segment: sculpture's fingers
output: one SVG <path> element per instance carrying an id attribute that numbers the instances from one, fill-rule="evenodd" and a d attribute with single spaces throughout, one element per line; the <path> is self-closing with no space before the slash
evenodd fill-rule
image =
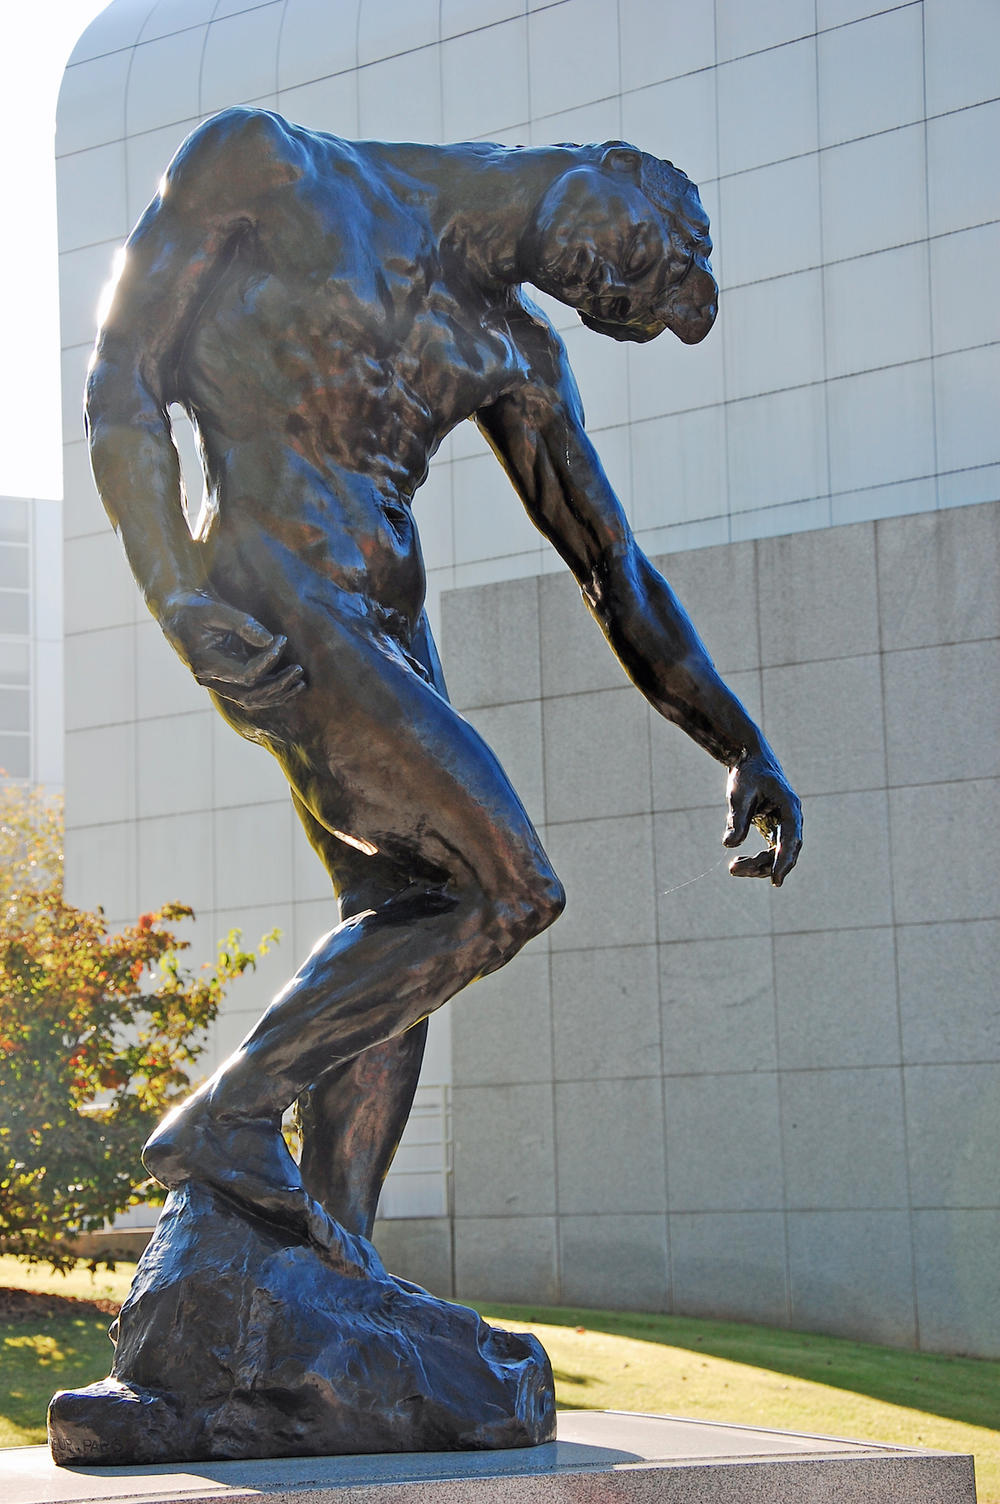
<path id="1" fill-rule="evenodd" d="M 774 859 L 772 850 L 765 850 L 755 854 L 736 858 L 729 865 L 730 874 L 737 877 L 771 877 Z"/>
<path id="2" fill-rule="evenodd" d="M 755 792 L 751 789 L 744 792 L 741 786 L 731 778 L 728 792 L 729 808 L 727 823 L 723 838 L 723 846 L 730 847 L 740 846 L 747 837 L 754 814 L 756 802 Z"/>
<path id="3" fill-rule="evenodd" d="M 269 647 L 275 636 L 254 617 L 224 601 L 211 599 L 204 602 L 197 616 L 203 628 L 223 634 L 232 634 L 251 647 L 260 649 Z"/>
<path id="4" fill-rule="evenodd" d="M 271 671 L 276 665 L 287 643 L 287 639 L 281 634 L 270 639 L 269 645 L 249 659 L 232 675 L 233 681 L 249 687 L 259 684 Z"/>
<path id="5" fill-rule="evenodd" d="M 241 622 L 233 628 L 242 640 L 251 646 L 265 648 L 274 641 L 280 640 L 283 648 L 286 640 L 283 636 L 276 637 L 266 627 L 251 616 L 243 614 Z"/>
<path id="6" fill-rule="evenodd" d="M 269 630 L 253 617 L 234 608 L 228 608 L 232 614 L 231 618 L 226 624 L 225 630 L 233 633 L 249 646 L 265 649 L 278 640 Z M 283 647 L 285 639 L 280 638 Z"/>
<path id="7" fill-rule="evenodd" d="M 279 677 L 256 691 L 253 703 L 263 707 L 283 704 L 306 688 L 304 673 L 300 665 L 293 665 Z"/>
<path id="8" fill-rule="evenodd" d="M 796 806 L 790 819 L 782 820 L 778 830 L 778 840 L 773 855 L 772 884 L 778 888 L 796 863 L 802 843 L 802 821 L 800 809 Z"/>
<path id="9" fill-rule="evenodd" d="M 216 641 L 216 646 L 202 646 L 197 656 L 197 663 L 194 669 L 196 679 L 207 688 L 215 689 L 224 694 L 236 688 L 251 689 L 271 672 L 277 664 L 285 644 L 285 639 L 274 639 L 268 647 L 245 662 L 241 660 L 232 644 L 232 634 L 224 631 Z"/>
<path id="10" fill-rule="evenodd" d="M 283 703 L 305 688 L 304 672 L 300 665 L 295 664 L 288 667 L 279 674 L 242 694 L 239 701 L 246 709 L 260 709 Z"/>
<path id="11" fill-rule="evenodd" d="M 291 665 L 259 684 L 247 684 L 232 671 L 232 665 L 226 659 L 220 662 L 216 660 L 209 671 L 202 670 L 196 676 L 198 682 L 221 698 L 247 709 L 261 708 L 281 702 L 305 687 L 304 673 L 300 665 Z"/>

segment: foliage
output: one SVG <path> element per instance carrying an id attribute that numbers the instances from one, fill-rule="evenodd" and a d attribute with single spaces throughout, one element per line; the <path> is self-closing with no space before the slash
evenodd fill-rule
<path id="1" fill-rule="evenodd" d="M 56 885 L 61 888 L 63 864 L 63 824 L 61 799 L 47 795 L 44 790 L 6 781 L 0 769 L 0 918 L 5 927 L 16 919 L 30 915 L 37 894 Z"/>
<path id="2" fill-rule="evenodd" d="M 99 1229 L 125 1209 L 156 1194 L 139 1161 L 140 1146 L 163 1112 L 191 1090 L 191 1074 L 228 984 L 256 963 L 256 954 L 243 949 L 238 930 L 221 943 L 215 963 L 193 972 L 180 963 L 191 942 L 177 937 L 173 925 L 194 915 L 186 905 L 172 903 L 113 933 L 100 909 L 91 913 L 66 903 L 61 888 L 61 808 L 39 792 L 8 785 L 0 789 L 0 1178 L 0 1250 L 31 1260 L 46 1260 L 59 1269 L 72 1264 L 74 1238 Z"/>

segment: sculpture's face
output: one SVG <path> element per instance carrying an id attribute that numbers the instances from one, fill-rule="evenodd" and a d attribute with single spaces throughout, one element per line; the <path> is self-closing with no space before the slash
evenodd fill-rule
<path id="1" fill-rule="evenodd" d="M 717 312 L 718 289 L 709 264 L 708 222 L 694 186 L 678 174 L 679 212 L 668 218 L 648 200 L 628 173 L 588 165 L 571 171 L 556 181 L 541 203 L 534 226 L 532 280 L 543 290 L 578 310 L 585 325 L 616 339 L 645 342 L 668 328 L 686 343 L 697 343 L 710 331 Z"/>

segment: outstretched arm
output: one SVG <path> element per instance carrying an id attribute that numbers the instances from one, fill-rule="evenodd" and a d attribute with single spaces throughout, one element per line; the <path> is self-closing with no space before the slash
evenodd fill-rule
<path id="1" fill-rule="evenodd" d="M 624 668 L 652 705 L 729 769 L 726 846 L 740 846 L 754 823 L 768 839 L 767 851 L 734 860 L 729 870 L 739 876 L 767 876 L 778 887 L 796 861 L 801 841 L 801 809 L 769 745 L 740 702 L 722 681 L 677 596 L 640 549 L 584 429 L 580 399 L 567 365 L 550 332 L 528 332 L 528 340 L 537 344 L 538 381 L 478 414 L 477 422 L 504 465 L 534 522 L 560 553 L 580 583 L 584 597 Z"/>
<path id="2" fill-rule="evenodd" d="M 230 110 L 190 137 L 169 168 L 161 188 L 130 236 L 106 319 L 100 330 L 87 382 L 86 421 L 96 485 L 148 604 L 170 642 L 201 683 L 245 707 L 273 704 L 301 687 L 302 673 L 296 664 L 277 670 L 286 639 L 215 596 L 207 581 L 198 544 L 191 537 L 183 510 L 179 461 L 168 418 L 178 356 L 191 324 L 241 238 L 253 228 L 254 216 L 268 187 L 259 169 L 261 137 L 279 130 L 269 116 Z"/>

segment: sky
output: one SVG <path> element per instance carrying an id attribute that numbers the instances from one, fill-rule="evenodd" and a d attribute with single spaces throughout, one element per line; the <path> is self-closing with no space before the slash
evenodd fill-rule
<path id="1" fill-rule="evenodd" d="M 106 0 L 38 0 L 34 5 L 14 4 L 4 7 L 3 36 L 7 64 L 0 99 L 0 180 L 5 230 L 0 237 L 0 286 L 3 290 L 3 359 L 0 363 L 0 494 L 56 498 L 62 496 L 57 254 L 54 156 L 55 112 L 63 68 L 79 36 L 95 15 L 105 8 Z"/>

